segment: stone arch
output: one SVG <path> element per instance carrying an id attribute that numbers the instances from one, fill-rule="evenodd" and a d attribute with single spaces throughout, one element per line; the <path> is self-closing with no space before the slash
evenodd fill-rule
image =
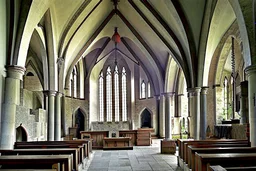
<path id="1" fill-rule="evenodd" d="M 246 22 L 244 18 L 243 11 L 242 13 L 241 5 L 240 3 L 244 3 L 242 5 L 247 5 L 251 3 L 252 6 L 252 2 L 248 1 L 240 2 L 236 0 L 229 0 L 230 5 L 231 5 L 236 16 L 239 29 L 241 35 L 241 39 L 243 43 L 243 57 L 245 65 L 244 68 L 251 65 L 251 60 L 252 56 L 250 44 L 249 41 L 250 37 L 250 33 L 248 33 L 246 26 Z M 251 46 L 254 46 L 253 43 Z"/>
<path id="2" fill-rule="evenodd" d="M 147 108 L 144 108 L 140 114 L 140 127 L 142 128 L 144 127 L 153 128 L 153 114 L 151 110 Z"/>
<path id="3" fill-rule="evenodd" d="M 18 142 L 27 141 L 28 137 L 26 129 L 22 126 L 22 124 L 19 124 L 21 125 L 16 128 L 16 142 Z"/>
<path id="4" fill-rule="evenodd" d="M 73 124 L 75 128 L 76 126 L 77 130 L 76 129 L 77 133 L 77 138 L 81 138 L 80 135 L 80 131 L 83 131 L 88 130 L 89 124 L 89 120 L 88 116 L 85 111 L 85 110 L 80 107 L 78 107 L 75 111 L 73 115 Z"/>

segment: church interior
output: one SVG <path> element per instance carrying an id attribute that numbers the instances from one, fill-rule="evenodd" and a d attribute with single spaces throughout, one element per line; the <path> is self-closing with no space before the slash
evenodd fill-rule
<path id="1" fill-rule="evenodd" d="M 216 141 L 225 147 L 231 142 L 231 148 L 240 148 L 239 144 L 249 149 L 236 150 L 248 158 L 248 166 L 252 167 L 250 161 L 256 158 L 252 151 L 256 145 L 256 64 L 255 0 L 94 0 L 0 0 L 0 7 L 0 109 L 1 113 L 0 140 L 0 165 L 5 150 L 13 150 L 23 143 L 30 147 L 29 143 L 38 142 L 33 145 L 39 148 L 39 142 L 48 142 L 54 147 L 60 144 L 65 148 L 74 141 L 85 143 L 85 155 L 96 149 L 132 149 L 136 146 L 151 146 L 154 140 L 161 139 L 160 148 L 163 153 L 176 153 L 176 148 L 185 150 L 182 146 L 188 141 L 212 143 Z M 189 160 L 179 150 L 178 167 L 184 169 L 190 167 Z M 208 166 L 204 165 L 198 170 L 205 170 Z M 249 150 L 253 153 L 247 156 Z M 41 161 L 45 160 L 42 156 Z"/>

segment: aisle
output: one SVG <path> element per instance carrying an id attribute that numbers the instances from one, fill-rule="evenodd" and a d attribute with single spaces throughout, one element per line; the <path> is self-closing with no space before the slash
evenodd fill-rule
<path id="1" fill-rule="evenodd" d="M 83 170 L 90 171 L 164 171 L 181 170 L 177 166 L 177 155 L 172 155 L 160 154 L 160 140 L 158 139 L 153 141 L 152 146 L 134 146 L 134 150 L 110 150 L 112 151 L 94 150 L 93 152 L 93 156 L 91 160 L 88 164 L 88 168 Z"/>

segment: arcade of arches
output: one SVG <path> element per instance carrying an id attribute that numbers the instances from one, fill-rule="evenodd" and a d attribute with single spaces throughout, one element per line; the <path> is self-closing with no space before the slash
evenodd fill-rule
<path id="1" fill-rule="evenodd" d="M 197 139 L 203 139 L 214 134 L 214 125 L 225 123 L 240 122 L 233 128 L 238 130 L 239 135 L 233 135 L 233 139 L 245 136 L 244 127 L 250 124 L 250 139 L 252 146 L 256 146 L 256 120 L 255 105 L 256 83 L 255 0 L 156 0 L 26 0 L 21 1 L 9 0 L 0 0 L 0 7 L 0 90 L 1 132 L 0 149 L 12 149 L 14 141 L 58 140 L 70 135 L 70 130 L 75 129 L 74 136 L 79 137 L 79 131 L 118 130 L 137 129 L 143 127 L 149 127 L 154 129 L 153 136 L 161 138 L 172 139 L 182 134 Z"/>

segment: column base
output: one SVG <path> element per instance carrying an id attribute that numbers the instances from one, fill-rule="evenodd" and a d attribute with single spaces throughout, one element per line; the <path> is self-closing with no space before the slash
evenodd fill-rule
<path id="1" fill-rule="evenodd" d="M 175 154 L 176 152 L 176 144 L 175 140 L 162 140 L 161 143 L 161 154 Z"/>

